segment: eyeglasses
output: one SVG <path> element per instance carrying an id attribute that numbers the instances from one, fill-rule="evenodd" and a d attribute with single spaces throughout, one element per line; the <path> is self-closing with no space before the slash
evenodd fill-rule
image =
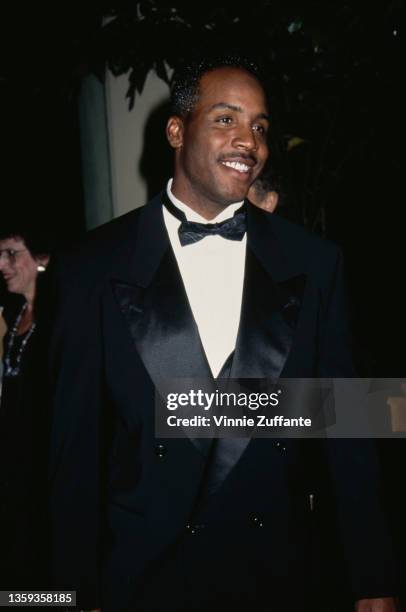
<path id="1" fill-rule="evenodd" d="M 29 250 L 27 249 L 22 249 L 18 250 L 10 249 L 0 249 L 0 262 L 3 257 L 4 256 L 7 261 L 12 265 L 15 264 L 17 257 L 18 254 L 22 252 Z"/>

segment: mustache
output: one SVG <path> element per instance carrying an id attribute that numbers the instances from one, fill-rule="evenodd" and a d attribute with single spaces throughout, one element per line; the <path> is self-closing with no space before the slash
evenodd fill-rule
<path id="1" fill-rule="evenodd" d="M 249 153 L 238 152 L 232 152 L 232 153 L 222 156 L 219 161 L 231 161 L 234 159 L 242 159 L 253 162 L 255 165 L 257 162 L 257 158 L 253 155 Z"/>

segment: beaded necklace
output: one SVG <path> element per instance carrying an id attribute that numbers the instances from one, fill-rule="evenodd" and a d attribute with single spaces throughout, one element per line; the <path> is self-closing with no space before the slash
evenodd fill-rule
<path id="1" fill-rule="evenodd" d="M 4 359 L 4 364 L 5 368 L 4 373 L 4 377 L 15 377 L 19 375 L 20 371 L 22 356 L 26 346 L 36 327 L 36 323 L 34 321 L 22 340 L 16 356 L 14 366 L 11 363 L 11 356 L 17 334 L 18 328 L 28 304 L 26 302 L 20 312 L 10 333 Z"/>

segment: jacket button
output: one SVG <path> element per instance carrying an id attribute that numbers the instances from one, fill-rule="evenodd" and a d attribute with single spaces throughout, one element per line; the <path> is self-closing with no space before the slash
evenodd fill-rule
<path id="1" fill-rule="evenodd" d="M 255 515 L 256 516 L 252 517 L 252 522 L 255 527 L 261 528 L 265 525 L 264 524 L 262 517 Z"/>
<path id="2" fill-rule="evenodd" d="M 167 450 L 165 446 L 161 444 L 158 444 L 155 448 L 155 453 L 159 458 L 163 458 L 167 452 Z"/>
<path id="3" fill-rule="evenodd" d="M 186 526 L 186 530 L 189 535 L 195 535 L 205 527 L 205 525 L 203 524 L 187 524 Z"/>
<path id="4" fill-rule="evenodd" d="M 285 453 L 286 451 L 286 446 L 285 446 L 280 442 L 279 441 L 275 443 L 276 448 L 280 451 L 278 452 Z"/>

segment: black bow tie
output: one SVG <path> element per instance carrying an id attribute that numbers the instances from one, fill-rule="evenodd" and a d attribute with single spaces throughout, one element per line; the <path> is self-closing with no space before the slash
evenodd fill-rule
<path id="1" fill-rule="evenodd" d="M 219 235 L 228 240 L 241 241 L 246 231 L 246 208 L 244 204 L 235 212 L 234 216 L 219 223 L 207 224 L 188 221 L 184 213 L 174 205 L 164 192 L 163 202 L 169 212 L 181 221 L 178 231 L 180 243 L 184 246 L 197 242 L 209 235 Z"/>

